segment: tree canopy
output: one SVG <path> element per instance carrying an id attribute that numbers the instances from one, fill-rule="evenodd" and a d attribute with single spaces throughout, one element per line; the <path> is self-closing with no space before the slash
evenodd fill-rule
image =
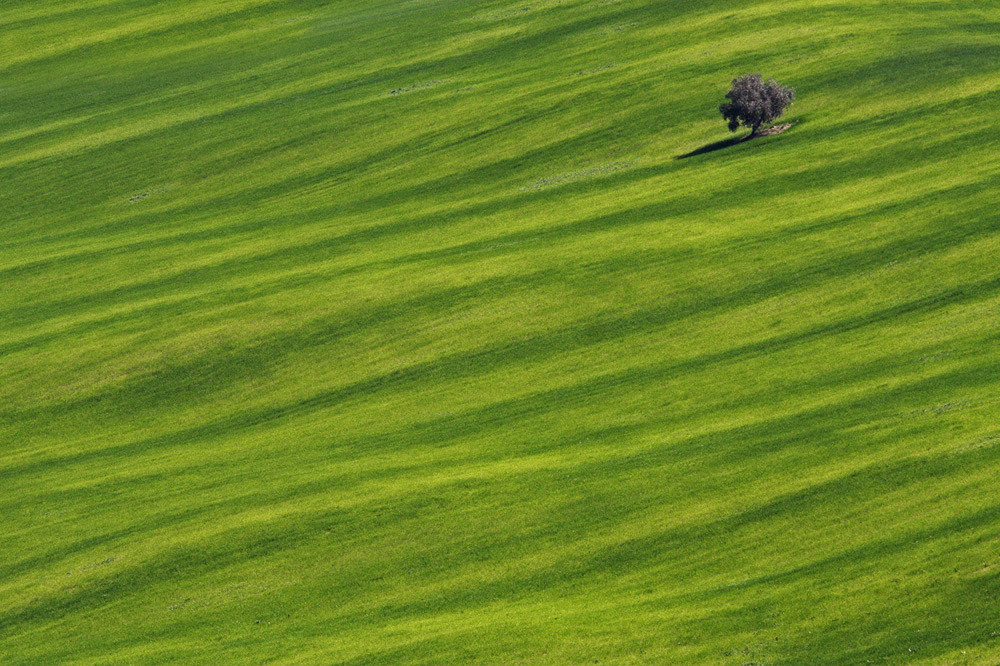
<path id="1" fill-rule="evenodd" d="M 720 105 L 719 110 L 728 122 L 729 130 L 735 132 L 741 125 L 751 129 L 751 136 L 757 135 L 762 125 L 772 122 L 780 116 L 796 97 L 794 89 L 780 85 L 772 77 L 765 82 L 760 74 L 749 74 L 733 80 L 731 89 L 726 95 L 727 101 Z"/>

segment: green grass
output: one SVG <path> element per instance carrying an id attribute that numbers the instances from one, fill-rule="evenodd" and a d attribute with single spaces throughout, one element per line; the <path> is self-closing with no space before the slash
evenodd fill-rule
<path id="1" fill-rule="evenodd" d="M 1000 9 L 980 0 L 553 0 L 470 2 L 455 0 L 5 0 L 0 12 L 0 663 L 444 663 L 971 664 L 1000 662 L 1000 221 L 999 59 Z M 677 159 L 728 137 L 716 109 L 732 77 L 756 70 L 798 88 L 788 133 Z"/>

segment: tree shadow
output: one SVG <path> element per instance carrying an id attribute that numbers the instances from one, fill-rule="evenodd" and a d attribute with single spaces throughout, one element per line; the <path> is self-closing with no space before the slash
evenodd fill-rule
<path id="1" fill-rule="evenodd" d="M 674 159 L 684 159 L 712 152 L 734 146 L 738 144 L 756 139 L 784 134 L 787 131 L 804 122 L 804 116 L 797 116 L 779 124 L 769 126 L 757 134 L 748 134 L 714 142 L 703 146 L 693 151 L 678 156 Z"/>
<path id="2" fill-rule="evenodd" d="M 752 135 L 745 135 L 747 136 L 735 137 L 718 141 L 705 145 L 693 151 L 680 155 L 675 159 L 684 159 L 721 150 L 741 143 L 752 138 Z"/>

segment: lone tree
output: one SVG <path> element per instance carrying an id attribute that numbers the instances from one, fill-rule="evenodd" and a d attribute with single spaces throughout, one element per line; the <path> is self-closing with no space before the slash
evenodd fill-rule
<path id="1" fill-rule="evenodd" d="M 719 110 L 727 121 L 730 131 L 735 132 L 742 125 L 751 129 L 750 137 L 757 136 L 762 125 L 772 122 L 779 117 L 795 98 L 795 90 L 782 86 L 772 78 L 764 81 L 760 74 L 749 74 L 733 80 L 732 87 L 725 97 L 730 100 L 720 105 Z"/>

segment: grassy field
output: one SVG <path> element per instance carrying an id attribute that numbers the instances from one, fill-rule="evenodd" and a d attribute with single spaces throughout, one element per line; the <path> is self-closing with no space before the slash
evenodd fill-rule
<path id="1" fill-rule="evenodd" d="M 0 24 L 0 663 L 366 663 L 1000 664 L 1000 168 L 1000 6 L 980 0 L 3 0 Z M 785 134 L 733 145 L 717 109 L 732 77 L 758 70 L 798 89 Z"/>

